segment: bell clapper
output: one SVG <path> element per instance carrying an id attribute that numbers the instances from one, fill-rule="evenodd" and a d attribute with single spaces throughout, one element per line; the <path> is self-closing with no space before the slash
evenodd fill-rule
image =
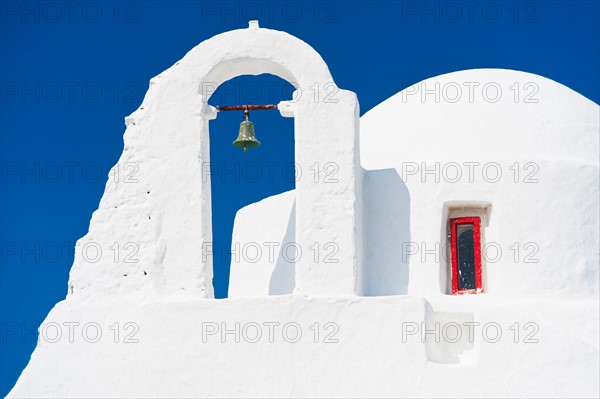
<path id="1" fill-rule="evenodd" d="M 249 112 L 248 108 L 245 108 L 244 113 L 244 117 L 245 121 L 249 121 Z M 244 154 L 247 154 L 248 146 L 246 145 L 244 145 L 243 150 L 244 150 Z"/>

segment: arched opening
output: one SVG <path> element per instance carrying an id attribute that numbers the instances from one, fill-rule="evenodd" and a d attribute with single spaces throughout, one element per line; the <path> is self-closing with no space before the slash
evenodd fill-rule
<path id="1" fill-rule="evenodd" d="M 254 124 L 256 136 L 261 143 L 261 147 L 248 149 L 247 153 L 231 144 L 237 138 L 244 111 L 219 112 L 218 117 L 209 123 L 210 141 L 210 169 L 203 178 L 210 177 L 212 203 L 213 283 L 215 298 L 227 298 L 231 266 L 270 269 L 277 261 L 272 259 L 272 252 L 279 253 L 282 243 L 265 243 L 261 238 L 251 239 L 247 234 L 239 241 L 233 242 L 232 235 L 236 213 L 242 208 L 271 196 L 295 189 L 294 136 L 294 118 L 283 118 L 278 110 L 250 111 L 250 119 Z M 226 81 L 217 87 L 207 101 L 212 106 L 255 104 L 275 104 L 292 99 L 295 87 L 287 81 L 271 74 L 262 74 L 257 76 L 241 75 Z M 260 219 L 256 228 L 260 229 Z M 259 270 L 263 275 L 265 270 Z"/>
<path id="2" fill-rule="evenodd" d="M 290 155 L 285 161 L 293 161 L 305 176 L 296 180 L 292 206 L 294 212 L 293 240 L 305 252 L 315 249 L 316 256 L 296 256 L 294 263 L 294 293 L 306 295 L 354 295 L 362 291 L 362 268 L 364 258 L 362 200 L 363 175 L 358 154 L 359 105 L 355 94 L 337 87 L 326 64 L 316 51 L 300 40 L 286 33 L 262 28 L 255 22 L 248 28 L 223 33 L 199 44 L 171 67 L 150 80 L 149 88 L 140 107 L 125 119 L 124 150 L 117 165 L 139 164 L 139 185 L 109 179 L 99 208 L 102 212 L 92 219 L 88 233 L 80 242 L 101 241 L 109 246 L 117 240 L 128 243 L 133 235 L 140 238 L 140 262 L 152 265 L 147 275 L 139 272 L 139 279 L 127 279 L 135 283 L 135 289 L 182 297 L 213 298 L 213 256 L 206 253 L 213 243 L 211 178 L 206 178 L 206 170 L 211 164 L 209 125 L 219 112 L 207 102 L 222 83 L 242 75 L 268 73 L 286 80 L 302 95 L 280 103 L 279 114 L 294 120 L 279 120 L 294 127 L 293 159 Z M 122 277 L 122 267 L 107 258 L 100 260 L 92 270 L 78 251 L 70 277 L 71 287 L 88 287 L 90 293 L 109 291 L 120 292 L 124 286 L 110 282 L 114 275 Z M 260 111 L 252 116 L 257 124 L 256 131 L 265 144 L 291 136 L 263 129 L 280 119 L 274 111 L 261 117 Z M 233 158 L 220 157 L 219 151 L 234 151 L 229 146 L 235 138 L 239 121 L 232 115 L 231 124 L 221 133 L 213 132 L 213 142 L 223 138 L 223 145 L 214 145 L 213 162 Z M 226 275 L 219 268 L 218 297 L 225 297 Z M 335 259 L 330 256 L 331 245 L 335 246 Z M 234 156 L 247 161 L 239 151 Z M 230 118 L 221 113 L 221 121 Z M 331 179 L 332 166 L 336 177 Z M 218 197 L 214 209 L 220 206 Z M 255 230 L 269 231 L 263 227 Z"/>

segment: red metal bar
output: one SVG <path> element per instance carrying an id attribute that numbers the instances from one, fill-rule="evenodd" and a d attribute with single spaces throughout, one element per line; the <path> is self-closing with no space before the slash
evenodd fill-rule
<path id="1" fill-rule="evenodd" d="M 217 111 L 248 111 L 261 110 L 265 110 L 278 109 L 277 105 L 272 104 L 262 105 L 258 105 L 246 104 L 248 105 L 230 106 L 216 106 Z"/>

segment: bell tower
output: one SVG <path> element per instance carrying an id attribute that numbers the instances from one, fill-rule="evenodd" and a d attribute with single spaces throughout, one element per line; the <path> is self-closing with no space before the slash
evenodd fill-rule
<path id="1" fill-rule="evenodd" d="M 326 64 L 317 52 L 303 41 L 284 32 L 260 28 L 257 21 L 251 21 L 248 28 L 223 33 L 199 44 L 174 65 L 150 81 L 150 86 L 141 106 L 127 118 L 123 152 L 115 168 L 131 165 L 136 171 L 135 181 L 109 179 L 98 210 L 93 214 L 88 234 L 79 241 L 69 283 L 69 295 L 105 295 L 142 293 L 146 295 L 180 295 L 207 298 L 214 297 L 212 283 L 212 258 L 206 252 L 212 240 L 210 179 L 201 178 L 210 164 L 209 121 L 217 117 L 219 111 L 207 103 L 211 95 L 220 84 L 237 76 L 270 73 L 288 81 L 296 88 L 292 101 L 281 102 L 277 107 L 283 117 L 294 117 L 296 175 L 296 244 L 305 254 L 297 259 L 295 293 L 309 295 L 353 295 L 361 293 L 362 251 L 362 201 L 361 194 L 362 176 L 358 154 L 359 106 L 355 93 L 337 87 Z M 138 263 L 132 263 L 102 257 L 92 264 L 83 249 L 95 242 L 104 248 L 116 241 L 122 243 L 133 242 L 139 246 Z M 329 245 L 337 247 L 336 263 L 309 256 L 309 247 Z M 324 179 L 326 165 L 333 166 L 336 172 L 332 179 Z"/>

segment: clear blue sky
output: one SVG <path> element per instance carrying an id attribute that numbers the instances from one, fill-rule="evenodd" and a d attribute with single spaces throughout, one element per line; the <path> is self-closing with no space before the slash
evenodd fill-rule
<path id="1" fill-rule="evenodd" d="M 535 73 L 558 81 L 598 103 L 600 96 L 599 1 L 492 1 L 488 2 L 336 1 L 269 1 L 265 2 L 207 1 L 83 1 L 72 2 L 0 1 L 1 160 L 2 166 L 0 227 L 2 250 L 0 291 L 2 332 L 0 347 L 0 396 L 5 396 L 28 361 L 35 346 L 35 330 L 55 303 L 65 298 L 74 242 L 86 233 L 92 212 L 97 208 L 110 168 L 116 163 L 123 148 L 124 118 L 138 107 L 151 79 L 183 57 L 192 47 L 218 33 L 246 26 L 249 19 L 259 19 L 262 27 L 284 30 L 312 45 L 326 61 L 338 86 L 357 92 L 362 114 L 407 86 L 428 77 L 464 69 L 492 67 L 514 69 Z M 214 242 L 228 249 L 235 212 L 242 206 L 295 187 L 286 169 L 293 160 L 293 120 L 279 117 L 277 111 L 251 114 L 263 146 L 245 156 L 230 144 L 236 137 L 241 114 L 221 115 L 211 125 L 211 160 L 222 168 L 212 177 Z M 275 103 L 289 97 L 291 86 L 277 77 L 237 77 L 215 92 L 211 104 Z M 216 255 L 214 288 L 218 297 L 227 296 L 229 257 Z M 250 173 L 249 162 L 263 166 L 261 178 L 237 180 L 234 173 L 221 173 L 224 169 Z M 275 163 L 273 176 L 266 174 L 266 163 Z"/>

